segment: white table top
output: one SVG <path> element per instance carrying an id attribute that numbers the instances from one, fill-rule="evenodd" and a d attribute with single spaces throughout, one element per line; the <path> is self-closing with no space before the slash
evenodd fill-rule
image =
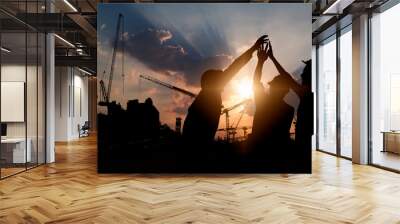
<path id="1" fill-rule="evenodd" d="M 15 143 L 13 144 L 18 143 L 25 142 L 25 138 L 4 138 L 6 139 L 1 139 L 1 143 Z M 29 139 L 28 140 L 29 142 Z"/>

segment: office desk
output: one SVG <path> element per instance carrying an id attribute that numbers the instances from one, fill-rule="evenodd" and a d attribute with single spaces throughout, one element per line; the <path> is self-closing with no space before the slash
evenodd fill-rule
<path id="1" fill-rule="evenodd" d="M 2 159 L 5 159 L 6 163 L 20 163 L 31 162 L 31 148 L 32 142 L 30 138 L 27 139 L 27 143 L 26 152 L 25 149 L 25 138 L 8 138 L 4 139 L 1 139 L 1 155 Z"/>
<path id="2" fill-rule="evenodd" d="M 382 152 L 390 152 L 398 154 L 400 154 L 400 132 L 398 131 L 385 131 L 380 133 L 384 134 L 383 135 L 383 148 Z"/>

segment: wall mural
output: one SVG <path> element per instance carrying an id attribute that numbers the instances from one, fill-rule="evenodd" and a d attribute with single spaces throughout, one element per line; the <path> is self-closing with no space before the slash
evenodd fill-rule
<path id="1" fill-rule="evenodd" d="M 311 4 L 223 3 L 169 3 L 165 4 L 100 4 L 98 11 L 98 167 L 99 173 L 122 172 L 150 172 L 253 173 L 311 173 L 311 137 L 313 133 L 313 95 L 311 88 Z"/>

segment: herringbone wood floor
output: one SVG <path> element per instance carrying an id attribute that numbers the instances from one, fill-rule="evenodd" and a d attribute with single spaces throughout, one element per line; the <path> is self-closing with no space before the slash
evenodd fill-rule
<path id="1" fill-rule="evenodd" d="M 96 173 L 96 139 L 92 137 L 67 144 L 57 144 L 57 163 L 40 167 L 7 179 L 0 181 L 0 223 L 180 223 L 374 223 L 400 223 L 400 175 L 368 166 L 352 165 L 350 161 L 336 158 L 332 156 L 316 152 L 313 156 L 313 175 L 130 175 L 124 174 L 100 175 Z"/>

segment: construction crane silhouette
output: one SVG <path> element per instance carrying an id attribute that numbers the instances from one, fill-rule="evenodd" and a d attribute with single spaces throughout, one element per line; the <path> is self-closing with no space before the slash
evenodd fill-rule
<path id="1" fill-rule="evenodd" d="M 245 110 L 243 110 L 241 115 L 235 127 L 231 127 L 230 124 L 230 117 L 229 112 L 239 107 L 240 106 L 249 104 L 251 101 L 251 99 L 246 99 L 230 107 L 226 108 L 221 111 L 221 115 L 225 114 L 226 125 L 225 129 L 226 133 L 226 141 L 229 142 L 230 142 L 230 136 L 233 135 L 233 139 L 235 138 L 236 130 L 240 122 Z"/>
<path id="2" fill-rule="evenodd" d="M 139 77 L 143 79 L 147 80 L 160 85 L 168 88 L 179 92 L 190 97 L 195 98 L 197 95 L 189 91 L 184 89 L 170 84 L 159 80 L 155 78 L 145 75 L 140 75 Z"/>
<path id="3" fill-rule="evenodd" d="M 110 96 L 112 85 L 114 73 L 115 65 L 116 54 L 118 50 L 118 46 L 119 40 L 121 40 L 122 60 L 122 69 L 123 93 L 124 91 L 124 42 L 123 38 L 124 30 L 124 16 L 121 14 L 118 15 L 116 33 L 113 45 L 113 49 L 111 61 L 111 65 L 110 72 L 108 77 L 108 81 L 107 88 L 106 90 L 105 84 L 103 80 L 100 80 L 100 96 L 101 98 L 99 102 L 99 105 L 104 106 L 108 106 L 110 102 Z M 106 78 L 106 70 L 104 70 L 103 74 L 103 78 Z"/>
<path id="4" fill-rule="evenodd" d="M 245 110 L 243 110 L 241 115 L 235 127 L 230 127 L 230 120 L 229 122 L 230 117 L 229 112 L 241 106 L 242 105 L 246 105 L 251 102 L 251 99 L 246 99 L 228 108 L 222 108 L 221 113 L 221 115 L 225 115 L 226 123 L 226 128 L 224 129 L 218 129 L 221 130 L 225 130 L 226 132 L 226 139 L 229 143 L 230 139 L 230 136 L 233 135 L 233 139 L 235 138 L 236 130 L 237 129 L 241 119 Z M 193 98 L 195 98 L 197 95 L 187 90 L 181 88 L 159 80 L 150 76 L 144 75 L 139 75 L 140 78 L 147 80 L 165 87 L 179 92 L 184 94 Z M 247 132 L 247 127 L 244 128 L 245 136 Z"/>
<path id="5" fill-rule="evenodd" d="M 249 130 L 253 127 L 249 126 L 242 126 L 240 127 L 232 127 L 228 128 L 229 134 L 233 136 L 231 140 L 230 138 L 230 141 L 234 141 L 238 138 L 236 138 L 237 130 L 242 130 L 243 132 L 243 139 L 246 139 L 248 135 L 248 130 Z M 218 131 L 221 131 L 226 132 L 226 128 L 222 128 L 218 129 Z"/>

